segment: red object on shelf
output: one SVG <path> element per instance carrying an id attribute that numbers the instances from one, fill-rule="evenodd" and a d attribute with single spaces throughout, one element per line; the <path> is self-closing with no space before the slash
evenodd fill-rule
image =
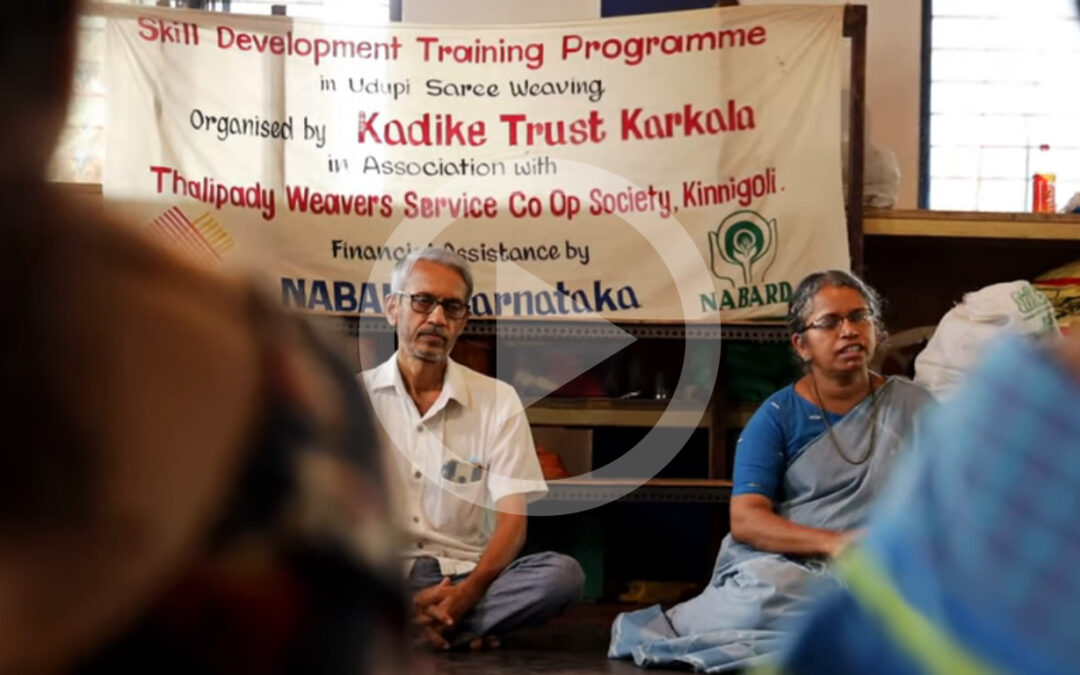
<path id="1" fill-rule="evenodd" d="M 543 476 L 545 480 L 556 480 L 570 477 L 571 475 L 558 455 L 550 450 L 538 445 L 536 449 Z"/>
<path id="2" fill-rule="evenodd" d="M 1036 171 L 1033 176 L 1033 201 L 1032 212 L 1037 213 L 1056 213 L 1056 200 L 1055 191 L 1056 175 L 1050 168 L 1049 156 L 1050 146 L 1043 143 L 1039 148 L 1039 152 L 1036 159 Z"/>

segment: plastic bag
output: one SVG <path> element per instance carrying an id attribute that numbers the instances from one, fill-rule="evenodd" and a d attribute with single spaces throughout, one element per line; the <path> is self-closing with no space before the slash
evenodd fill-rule
<path id="1" fill-rule="evenodd" d="M 915 363 L 915 382 L 924 386 L 940 399 L 947 399 L 978 362 L 990 342 L 1008 332 L 1041 337 L 1056 337 L 1060 335 L 1053 308 L 1046 296 L 1025 280 L 991 285 L 975 292 L 965 294 L 961 302 L 946 313 L 926 347 L 917 357 Z"/>
<path id="2" fill-rule="evenodd" d="M 1061 213 L 1075 213 L 1080 214 L 1080 192 L 1076 192 L 1061 210 Z"/>
<path id="3" fill-rule="evenodd" d="M 896 203 L 900 188 L 901 173 L 896 155 L 891 149 L 883 148 L 868 144 L 864 156 L 864 190 L 863 199 L 864 205 L 877 208 L 892 208 Z"/>
<path id="4" fill-rule="evenodd" d="M 891 208 L 895 206 L 899 195 L 901 179 L 901 172 L 896 154 L 893 150 L 876 145 L 871 138 L 871 121 L 868 109 L 864 121 L 863 170 L 863 205 L 876 208 Z M 842 93 L 842 135 L 841 139 L 843 188 L 846 201 L 848 193 L 849 125 L 849 90 L 845 87 Z"/>

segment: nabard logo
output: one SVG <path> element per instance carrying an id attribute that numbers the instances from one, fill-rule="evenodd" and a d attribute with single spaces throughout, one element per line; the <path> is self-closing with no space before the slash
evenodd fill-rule
<path id="1" fill-rule="evenodd" d="M 732 287 L 747 286 L 766 281 L 766 276 L 775 259 L 778 246 L 776 219 L 768 220 L 753 210 L 740 210 L 731 214 L 724 219 L 715 231 L 709 232 L 711 267 L 712 273 L 716 278 L 729 282 Z"/>

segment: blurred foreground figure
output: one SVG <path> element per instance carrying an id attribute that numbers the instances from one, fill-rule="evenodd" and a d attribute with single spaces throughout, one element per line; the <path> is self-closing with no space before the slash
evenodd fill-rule
<path id="1" fill-rule="evenodd" d="M 1052 351 L 1016 338 L 1000 343 L 950 403 L 932 416 L 911 457 L 885 495 L 864 544 L 840 561 L 839 573 L 849 586 L 821 603 L 784 657 L 779 671 L 787 673 L 1037 673 L 1054 674 L 1080 671 L 1080 581 L 1075 562 L 1080 551 L 1080 385 L 1080 339 L 1073 338 Z"/>
<path id="2" fill-rule="evenodd" d="M 269 308 L 247 286 L 188 266 L 123 229 L 71 210 L 42 177 L 64 115 L 72 63 L 76 0 L 5 3 L 0 11 L 0 212 L 0 313 L 5 319 L 0 348 L 0 672 L 165 672 L 402 672 L 396 660 L 406 615 L 403 601 L 392 581 L 392 543 L 383 528 L 384 504 L 369 416 L 350 375 L 338 366 L 304 327 Z"/>

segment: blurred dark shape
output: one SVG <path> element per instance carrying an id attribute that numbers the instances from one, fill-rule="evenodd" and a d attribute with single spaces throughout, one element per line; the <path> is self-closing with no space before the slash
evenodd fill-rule
<path id="1" fill-rule="evenodd" d="M 245 466 L 217 526 L 209 532 L 203 554 L 128 632 L 78 669 L 83 673 L 141 672 L 210 673 L 394 673 L 403 667 L 407 613 L 385 507 L 386 497 L 378 480 L 381 473 L 366 404 L 351 375 L 302 324 L 290 322 L 260 306 L 262 335 L 280 335 L 283 329 L 311 347 L 301 369 L 270 365 L 272 382 L 259 439 Z M 350 414 L 320 420 L 320 410 L 306 408 L 340 396 L 331 410 Z M 297 379 L 320 380 L 331 387 L 306 402 L 301 393 L 314 390 Z"/>
<path id="2" fill-rule="evenodd" d="M 380 459 L 367 408 L 352 378 L 298 320 L 281 315 L 244 283 L 193 267 L 121 226 L 80 210 L 43 177 L 64 117 L 72 67 L 77 1 L 46 1 L 0 5 L 0 248 L 0 313 L 6 318 L 0 339 L 0 587 L 0 672 L 114 672 L 129 665 L 141 672 L 401 672 L 406 633 L 404 596 L 398 587 Z"/>

